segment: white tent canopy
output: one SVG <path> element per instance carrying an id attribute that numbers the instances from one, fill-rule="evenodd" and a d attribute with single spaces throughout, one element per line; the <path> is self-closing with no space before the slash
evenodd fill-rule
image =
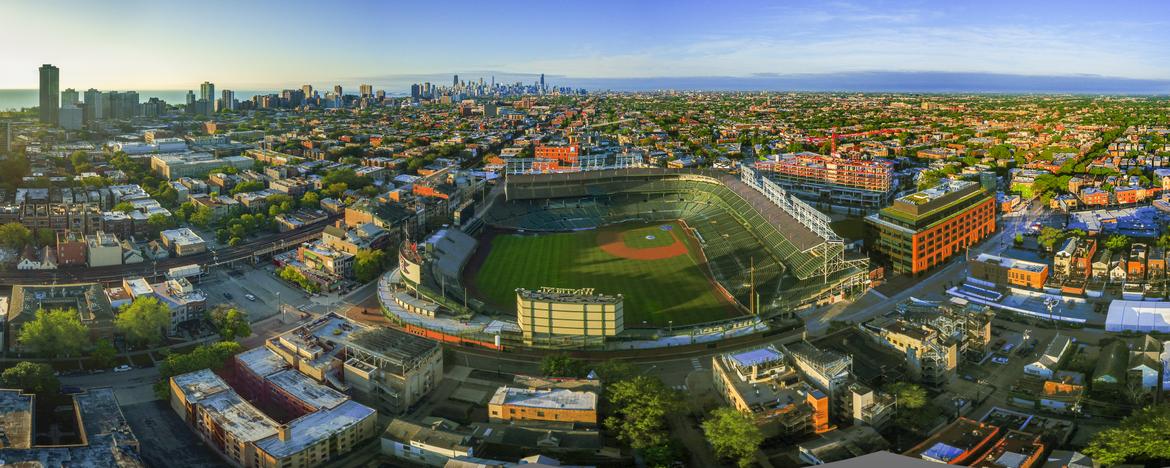
<path id="1" fill-rule="evenodd" d="M 1170 302 L 1129 301 L 1125 300 L 1115 300 L 1111 302 L 1106 320 L 1106 330 L 1113 332 L 1126 331 L 1155 332 L 1170 332 Z"/>

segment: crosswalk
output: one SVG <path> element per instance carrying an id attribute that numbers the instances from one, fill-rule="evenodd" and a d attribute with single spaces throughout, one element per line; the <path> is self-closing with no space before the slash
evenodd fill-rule
<path id="1" fill-rule="evenodd" d="M 696 371 L 701 370 L 703 370 L 703 367 L 701 363 L 698 358 L 692 358 L 691 361 L 692 366 Z"/>

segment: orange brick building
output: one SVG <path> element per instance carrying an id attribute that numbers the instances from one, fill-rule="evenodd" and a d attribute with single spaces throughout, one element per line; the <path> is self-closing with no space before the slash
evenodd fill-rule
<path id="1" fill-rule="evenodd" d="M 515 388 L 505 386 L 498 389 L 489 402 L 488 407 L 489 418 L 493 421 L 542 421 L 579 423 L 593 425 L 597 424 L 597 394 L 590 392 L 580 392 L 561 389 L 546 390 Z"/>
<path id="2" fill-rule="evenodd" d="M 994 197 L 986 193 L 978 183 L 970 181 L 947 180 L 935 187 L 899 198 L 892 205 L 865 219 L 880 232 L 875 248 L 888 257 L 896 273 L 918 274 L 944 262 L 995 232 L 996 228 L 996 202 Z"/>
<path id="3" fill-rule="evenodd" d="M 1018 286 L 1036 289 L 1041 289 L 1049 277 L 1049 268 L 1045 264 L 1030 262 L 987 254 L 980 254 L 977 258 L 969 262 L 970 273 L 971 277 L 994 283 L 1001 286 Z"/>
<path id="4" fill-rule="evenodd" d="M 577 144 L 571 144 L 566 146 L 560 146 L 538 145 L 535 149 L 535 159 L 541 159 L 556 160 L 564 165 L 573 166 L 577 165 L 580 154 L 580 146 Z"/>

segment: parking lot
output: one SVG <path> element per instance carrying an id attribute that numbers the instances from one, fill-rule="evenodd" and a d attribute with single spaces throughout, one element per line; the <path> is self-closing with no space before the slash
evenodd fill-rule
<path id="1" fill-rule="evenodd" d="M 208 294 L 208 304 L 209 308 L 222 303 L 230 303 L 247 313 L 251 322 L 259 321 L 277 314 L 282 304 L 303 311 L 309 311 L 316 304 L 307 293 L 286 283 L 273 275 L 271 265 L 262 265 L 257 268 L 249 265 L 241 265 L 234 268 L 226 267 L 215 268 L 200 282 L 199 287 Z"/>

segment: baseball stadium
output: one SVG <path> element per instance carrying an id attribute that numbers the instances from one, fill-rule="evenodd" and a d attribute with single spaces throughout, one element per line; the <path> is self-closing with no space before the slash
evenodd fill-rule
<path id="1" fill-rule="evenodd" d="M 556 333 L 592 334 L 589 308 L 601 303 L 618 303 L 617 328 L 606 322 L 605 338 L 640 329 L 677 330 L 725 322 L 786 316 L 809 306 L 831 302 L 863 289 L 867 283 L 867 261 L 846 259 L 844 241 L 829 229 L 828 217 L 796 199 L 749 167 L 741 167 L 738 175 L 708 170 L 633 168 L 564 173 L 508 175 L 476 227 L 437 236 L 425 243 L 435 271 L 432 286 L 446 302 L 462 302 L 467 313 L 514 320 L 523 328 L 532 324 L 563 320 L 572 308 L 573 325 Z M 546 309 L 540 318 L 522 309 L 535 303 Z"/>

